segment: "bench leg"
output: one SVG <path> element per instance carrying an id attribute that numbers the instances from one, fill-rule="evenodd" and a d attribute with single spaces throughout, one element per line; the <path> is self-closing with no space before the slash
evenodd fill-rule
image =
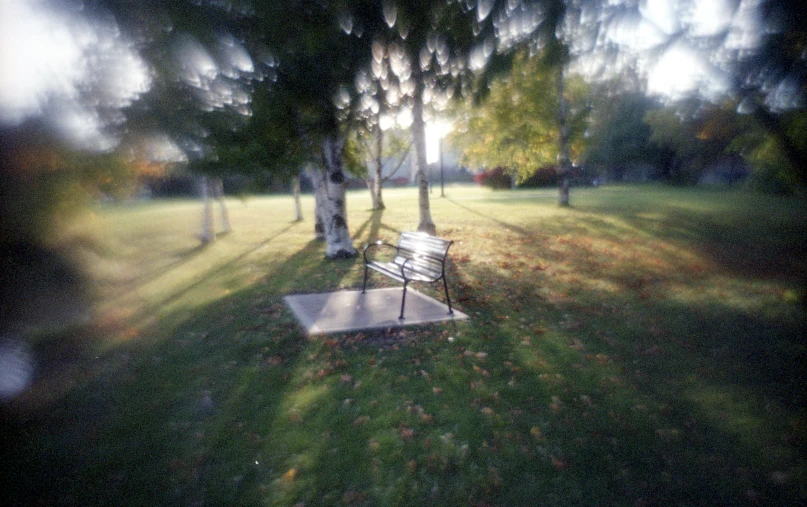
<path id="1" fill-rule="evenodd" d="M 367 265 L 365 265 L 363 282 L 362 291 L 363 295 L 366 291 L 366 286 L 368 271 Z"/>
<path id="2" fill-rule="evenodd" d="M 449 309 L 448 314 L 453 315 L 453 310 L 451 305 L 451 301 L 449 295 L 447 284 L 447 281 L 444 275 L 443 277 L 443 281 L 448 307 Z"/>
<path id="3" fill-rule="evenodd" d="M 404 314 L 405 302 L 407 290 L 407 284 L 408 283 L 404 282 L 402 294 L 401 311 L 400 315 L 399 320 L 404 320 Z"/>

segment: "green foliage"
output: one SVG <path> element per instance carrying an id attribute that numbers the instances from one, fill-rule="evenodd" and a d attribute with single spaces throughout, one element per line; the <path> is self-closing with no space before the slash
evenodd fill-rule
<path id="1" fill-rule="evenodd" d="M 515 171 L 520 179 L 527 178 L 540 167 L 551 166 L 557 161 L 559 132 L 558 115 L 557 69 L 547 65 L 539 58 L 530 58 L 525 51 L 517 56 L 510 74 L 494 82 L 487 98 L 481 105 L 475 107 L 468 103 L 458 113 L 459 121 L 455 132 L 451 137 L 452 142 L 463 149 L 463 162 L 473 167 L 490 167 L 503 166 Z M 583 148 L 583 137 L 588 109 L 586 102 L 587 87 L 580 79 L 574 78 L 566 82 L 567 122 L 570 132 L 571 160 L 579 158 Z"/>
<path id="2" fill-rule="evenodd" d="M 783 142 L 789 143 L 796 152 L 807 152 L 807 146 L 804 140 L 803 132 L 807 125 L 807 111 L 790 111 L 776 118 L 782 133 L 778 137 L 754 119 L 748 119 L 746 129 L 733 140 L 730 148 L 743 156 L 753 169 L 750 184 L 759 190 L 779 194 L 798 192 L 803 183 L 800 174 L 802 170 L 797 165 L 798 161 L 789 156 L 783 146 Z"/>
<path id="3" fill-rule="evenodd" d="M 361 146 L 355 137 L 349 136 L 346 141 L 344 151 L 344 166 L 347 173 L 360 178 L 366 177 L 367 173 L 367 158 L 362 153 Z"/>
<path id="4" fill-rule="evenodd" d="M 639 162 L 644 163 L 657 162 L 656 149 L 650 141 L 651 132 L 644 120 L 645 114 L 655 106 L 654 101 L 640 94 L 619 94 L 615 96 L 602 88 L 594 97 L 595 104 L 592 109 L 588 133 L 589 137 L 589 145 L 584 156 L 586 164 L 602 165 L 611 167 Z"/>
<path id="5" fill-rule="evenodd" d="M 90 153 L 77 151 L 55 139 L 47 133 L 29 125 L 24 125 L 18 128 L 9 128 L 0 133 L 0 218 L 0 232 L 7 237 L 38 241 L 44 241 L 56 233 L 63 223 L 81 211 L 90 200 L 102 198 L 111 199 L 128 199 L 139 187 L 138 175 L 133 164 L 118 152 Z"/>
<path id="6" fill-rule="evenodd" d="M 647 111 L 643 120 L 653 129 L 649 141 L 673 154 L 673 158 L 662 171 L 669 181 L 679 184 L 691 185 L 696 184 L 704 170 L 731 151 L 732 142 L 748 128 L 748 119 L 737 114 L 735 101 L 721 104 L 704 103 L 694 99 L 675 108 L 669 107 Z"/>

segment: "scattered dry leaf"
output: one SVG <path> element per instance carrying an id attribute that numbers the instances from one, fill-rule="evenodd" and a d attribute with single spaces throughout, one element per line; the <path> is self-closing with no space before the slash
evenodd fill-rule
<path id="1" fill-rule="evenodd" d="M 551 459 L 552 466 L 557 470 L 563 470 L 567 468 L 568 468 L 568 462 L 564 459 L 561 457 L 557 457 L 553 455 L 550 459 Z"/>
<path id="2" fill-rule="evenodd" d="M 488 466 L 488 478 L 494 487 L 498 488 L 502 486 L 503 482 L 498 469 L 492 466 Z"/>
<path id="3" fill-rule="evenodd" d="M 655 430 L 656 436 L 663 440 L 668 440 L 666 441 L 672 440 L 678 437 L 681 432 L 677 429 L 670 429 L 664 428 Z"/>
<path id="4" fill-rule="evenodd" d="M 301 415 L 297 409 L 292 409 L 289 413 L 289 420 L 293 423 L 298 423 L 302 421 L 302 417 Z"/>

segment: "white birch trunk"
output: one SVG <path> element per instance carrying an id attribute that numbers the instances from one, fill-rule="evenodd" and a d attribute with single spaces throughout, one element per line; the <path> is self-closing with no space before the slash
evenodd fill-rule
<path id="1" fill-rule="evenodd" d="M 373 210 L 383 210 L 385 207 L 382 196 L 383 178 L 383 145 L 384 135 L 379 123 L 376 127 L 376 142 L 375 165 L 375 177 L 372 182 L 372 190 Z"/>
<path id="2" fill-rule="evenodd" d="M 570 162 L 568 142 L 569 140 L 569 131 L 567 121 L 567 117 L 565 93 L 564 72 L 562 64 L 558 70 L 557 84 L 558 102 L 559 147 L 558 160 L 559 184 L 559 205 L 565 207 L 570 205 L 569 201 L 570 173 Z"/>
<path id="3" fill-rule="evenodd" d="M 326 244 L 326 258 L 333 259 L 351 258 L 358 255 L 350 236 L 347 220 L 346 195 L 346 177 L 343 164 L 344 136 L 339 135 L 325 137 L 322 144 L 323 164 L 325 171 L 325 182 L 326 196 L 324 221 Z"/>
<path id="4" fill-rule="evenodd" d="M 292 189 L 295 206 L 295 221 L 299 222 L 303 220 L 301 201 L 300 179 L 299 175 L 292 178 Z"/>
<path id="5" fill-rule="evenodd" d="M 315 200 L 315 239 L 321 241 L 326 240 L 325 231 L 326 204 L 327 200 L 325 178 L 325 173 L 321 168 L 309 166 L 308 173 L 311 178 Z"/>
<path id="6" fill-rule="evenodd" d="M 376 189 L 377 177 L 376 173 L 375 164 L 368 164 L 367 171 L 367 176 L 368 188 L 370 193 L 371 199 L 371 206 L 373 210 L 379 209 L 378 208 Z"/>
<path id="7" fill-rule="evenodd" d="M 436 227 L 431 217 L 430 210 L 428 182 L 426 176 L 427 159 L 426 154 L 425 123 L 423 115 L 423 85 L 419 70 L 413 77 L 416 81 L 413 108 L 413 119 L 412 128 L 415 148 L 416 174 L 418 189 L 419 213 L 419 224 L 417 230 L 432 235 L 436 235 Z M 420 68 L 415 64 L 416 69 Z"/>
<path id="8" fill-rule="evenodd" d="M 221 178 L 215 178 L 212 183 L 215 197 L 219 204 L 222 223 L 224 232 L 230 232 L 231 228 L 228 211 L 224 197 L 223 186 L 223 182 Z"/>
<path id="9" fill-rule="evenodd" d="M 382 171 L 382 167 L 380 164 L 376 164 L 376 172 L 375 177 L 372 183 L 373 185 L 373 193 L 374 197 L 373 201 L 373 210 L 381 210 L 385 209 L 385 205 L 383 201 L 382 192 L 383 184 Z"/>
<path id="10" fill-rule="evenodd" d="M 208 179 L 206 176 L 202 176 L 200 180 L 200 184 L 203 202 L 202 228 L 201 230 L 200 239 L 203 245 L 215 241 L 215 233 L 213 223 L 212 205 L 210 199 L 210 192 Z"/>

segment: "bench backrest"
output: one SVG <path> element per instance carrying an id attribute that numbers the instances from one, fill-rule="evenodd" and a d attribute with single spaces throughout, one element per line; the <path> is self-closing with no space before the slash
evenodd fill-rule
<path id="1" fill-rule="evenodd" d="M 449 248 L 453 241 L 443 239 L 418 232 L 403 232 L 399 238 L 397 255 L 394 262 L 399 265 L 408 259 L 413 259 L 407 262 L 407 267 L 411 267 L 436 278 L 443 273 L 444 263 Z"/>

